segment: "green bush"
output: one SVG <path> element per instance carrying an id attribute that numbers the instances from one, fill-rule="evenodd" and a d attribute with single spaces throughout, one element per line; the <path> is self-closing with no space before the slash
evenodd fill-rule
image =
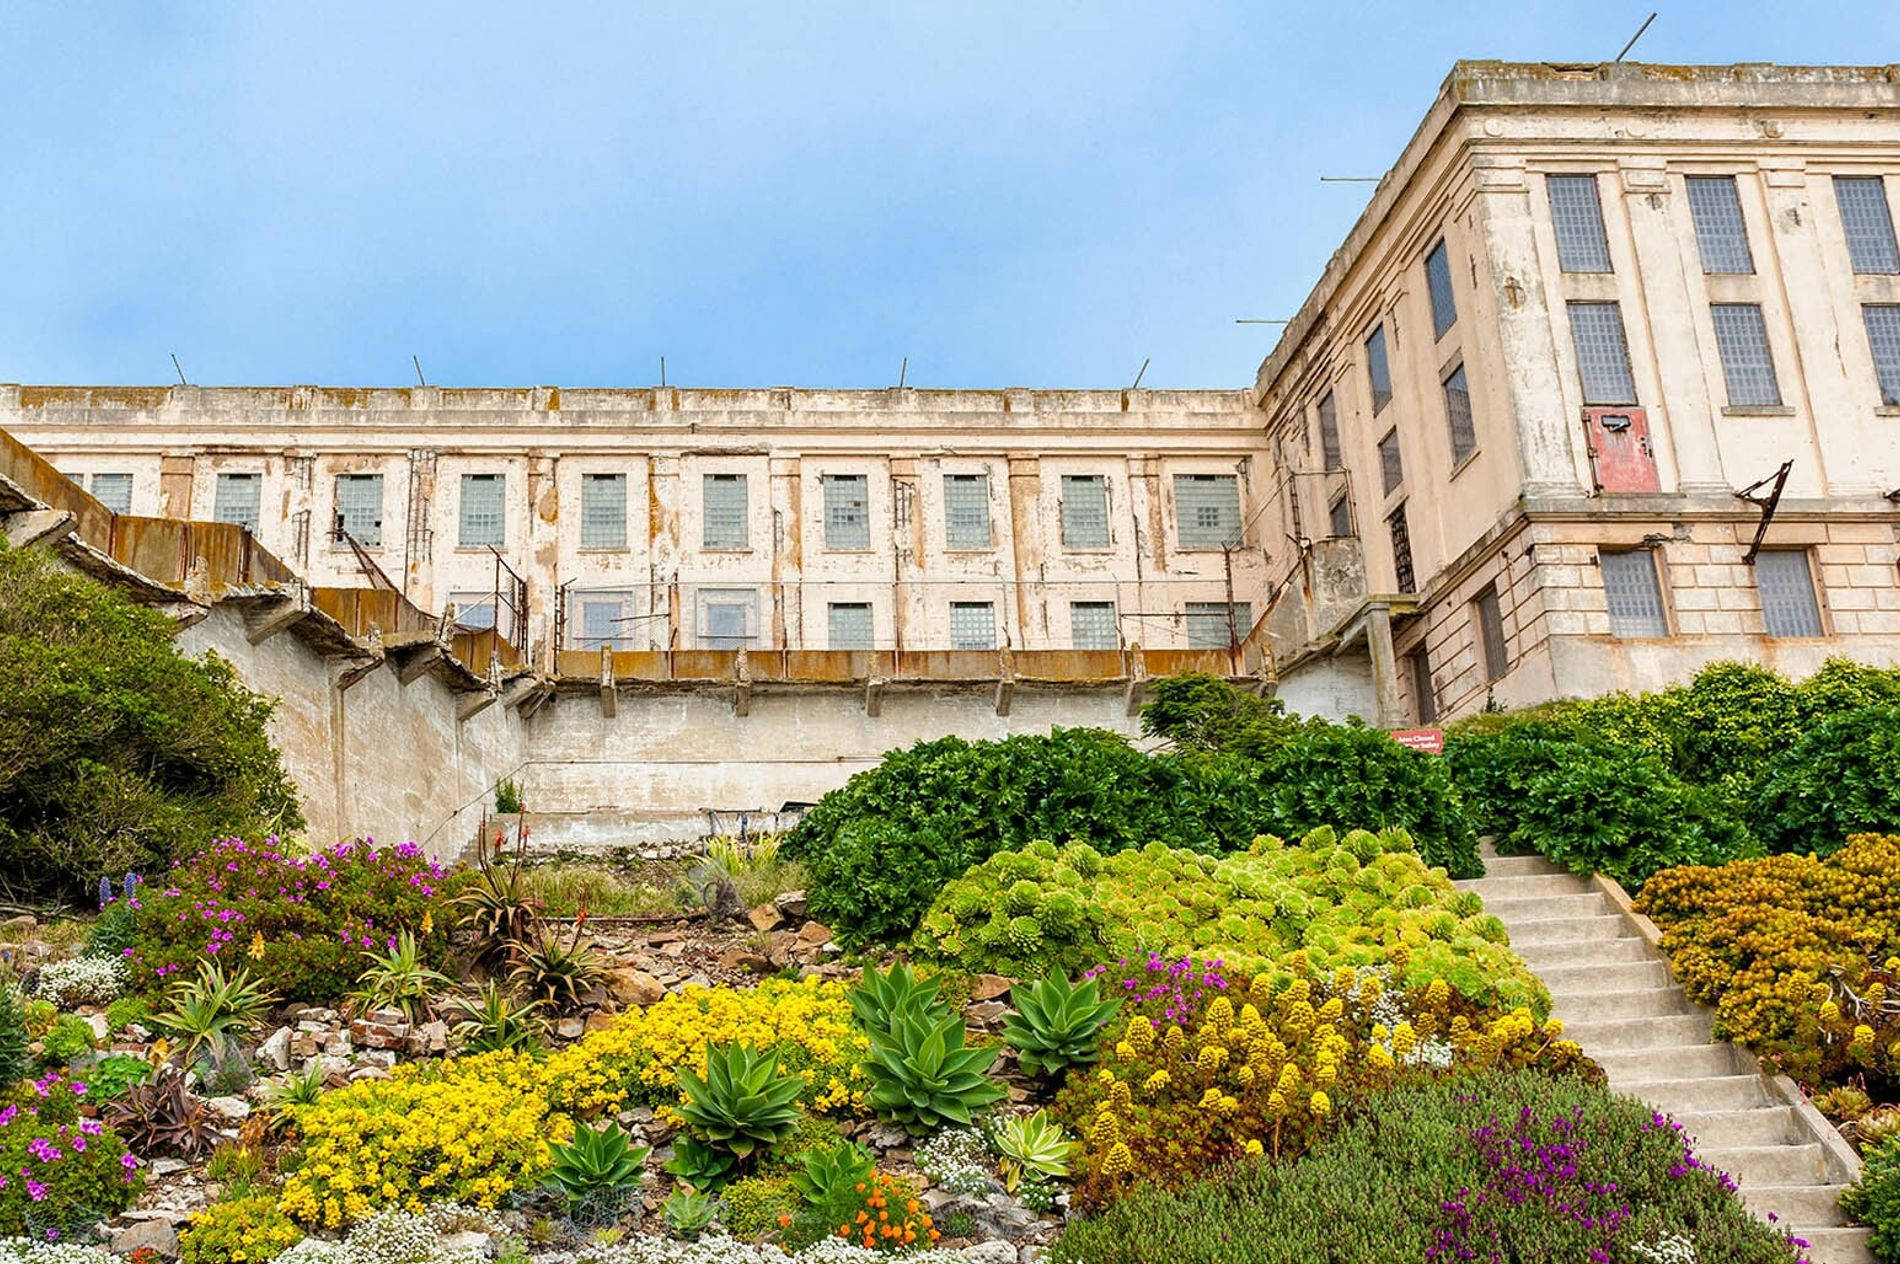
<path id="1" fill-rule="evenodd" d="M 14 1085 L 28 1074 L 31 1064 L 27 1047 L 28 1043 L 21 999 L 10 983 L 0 978 L 0 1099 L 5 1099 Z"/>
<path id="2" fill-rule="evenodd" d="M 1409 1264 L 1426 1258 L 1540 1260 L 1675 1258 L 1637 1252 L 1676 1237 L 1693 1245 L 1693 1258 L 1730 1264 L 1792 1264 L 1799 1257 L 1784 1235 L 1752 1217 L 1718 1173 L 1690 1159 L 1682 1135 L 1639 1103 L 1575 1081 L 1516 1071 L 1404 1084 L 1362 1102 L 1337 1135 L 1294 1163 L 1254 1163 L 1176 1191 L 1145 1185 L 1095 1219 L 1072 1221 L 1048 1256 L 1051 1264 L 1303 1264 L 1326 1259 L 1368 1264 Z M 1529 1182 L 1517 1154 L 1496 1145 L 1521 1139 L 1536 1147 L 1564 1146 L 1567 1158 Z"/>
<path id="3" fill-rule="evenodd" d="M 63 570 L 45 550 L 13 548 L 0 541 L 0 672 L 12 683 L 0 699 L 0 843 L 16 893 L 76 900 L 88 898 L 100 875 L 160 871 L 187 847 L 221 834 L 273 832 L 303 825 L 294 788 L 265 732 L 272 702 L 244 688 L 229 665 L 212 655 L 193 661 L 177 651 L 169 619 L 88 578 Z"/>
<path id="4" fill-rule="evenodd" d="M 1869 1247 L 1876 1259 L 1885 1262 L 1900 1260 L 1900 1137 L 1881 1143 L 1862 1156 L 1862 1167 L 1858 1181 L 1846 1191 L 1841 1200 L 1842 1210 L 1871 1229 Z"/>
<path id="5" fill-rule="evenodd" d="M 1222 752 L 1258 759 L 1308 723 L 1287 715 L 1282 702 L 1243 691 L 1222 678 L 1204 673 L 1189 673 L 1152 682 L 1140 716 L 1143 734 L 1168 740 L 1181 751 Z"/>
<path id="6" fill-rule="evenodd" d="M 1866 706 L 1823 719 L 1793 744 L 1769 761 L 1756 784 L 1751 804 L 1757 834 L 1769 851 L 1831 852 L 1856 833 L 1900 833 L 1900 706 Z"/>

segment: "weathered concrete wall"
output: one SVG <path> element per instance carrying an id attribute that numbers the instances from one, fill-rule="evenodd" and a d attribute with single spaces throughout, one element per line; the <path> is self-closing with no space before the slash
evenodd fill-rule
<path id="1" fill-rule="evenodd" d="M 350 660 L 324 656 L 289 630 L 252 645 L 242 614 L 234 605 L 218 605 L 201 621 L 179 633 L 178 646 L 189 655 L 211 651 L 230 661 L 249 687 L 279 700 L 269 731 L 301 793 L 311 840 L 320 842 L 365 835 L 389 841 L 426 840 L 435 851 L 457 852 L 474 828 L 468 804 L 521 766 L 525 757 L 524 726 L 517 711 L 506 705 L 490 705 L 464 721 L 457 718 L 465 699 L 428 671 L 403 685 L 393 664 L 381 665 L 342 690 L 338 684 Z"/>

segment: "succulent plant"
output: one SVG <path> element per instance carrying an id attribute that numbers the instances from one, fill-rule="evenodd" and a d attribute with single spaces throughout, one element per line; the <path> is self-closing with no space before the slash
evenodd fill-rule
<path id="1" fill-rule="evenodd" d="M 689 1067 L 680 1067 L 676 1075 L 686 1100 L 678 1111 L 697 1136 L 716 1148 L 730 1153 L 743 1163 L 757 1152 L 778 1142 L 791 1132 L 801 1113 L 796 1101 L 805 1084 L 798 1076 L 778 1072 L 778 1049 L 760 1053 L 736 1042 L 707 1047 L 707 1070 L 703 1076 Z"/>
<path id="2" fill-rule="evenodd" d="M 945 1012 L 938 999 L 940 979 L 919 979 L 906 964 L 899 963 L 882 972 L 872 969 L 865 969 L 858 985 L 847 996 L 859 1026 L 868 1033 L 889 1032 L 899 1014 L 936 1010 Z"/>
<path id="3" fill-rule="evenodd" d="M 547 1178 L 549 1184 L 574 1202 L 603 1198 L 614 1198 L 639 1185 L 650 1147 L 635 1146 L 616 1122 L 608 1121 L 599 1128 L 578 1128 L 571 1142 L 554 1146 L 554 1161 Z"/>
<path id="4" fill-rule="evenodd" d="M 665 1171 L 696 1190 L 709 1193 L 718 1189 L 731 1178 L 737 1162 L 730 1153 L 716 1148 L 688 1134 L 680 1138 L 674 1145 L 674 1157 L 663 1166 Z"/>
<path id="5" fill-rule="evenodd" d="M 661 1206 L 662 1214 L 669 1231 L 677 1237 L 694 1238 L 711 1226 L 720 1213 L 720 1204 L 711 1194 L 676 1190 L 664 1200 Z"/>
<path id="6" fill-rule="evenodd" d="M 131 1149 L 144 1156 L 167 1153 L 190 1159 L 208 1153 L 217 1140 L 206 1102 L 190 1093 L 188 1073 L 175 1066 L 165 1066 L 151 1082 L 131 1086 L 120 1099 L 107 1105 L 105 1121 L 119 1133 Z"/>
<path id="7" fill-rule="evenodd" d="M 602 980 L 605 969 L 604 961 L 582 937 L 582 928 L 578 923 L 572 936 L 564 942 L 558 935 L 543 931 L 531 939 L 514 945 L 515 962 L 509 978 L 533 1000 L 543 1004 L 556 1013 L 567 1013 L 579 1008 L 583 997 Z"/>
<path id="8" fill-rule="evenodd" d="M 1031 1114 L 1010 1117 L 997 1124 L 992 1133 L 992 1143 L 999 1156 L 999 1167 L 1007 1190 L 1014 1194 L 1026 1174 L 1036 1174 L 1047 1177 L 1065 1177 L 1069 1175 L 1069 1158 L 1075 1143 L 1068 1133 L 1042 1109 Z"/>
<path id="9" fill-rule="evenodd" d="M 1092 979 L 1073 984 L 1063 975 L 1057 973 L 1028 986 L 1017 986 L 1010 991 L 1017 1013 L 1006 1017 L 1002 1031 L 1003 1039 L 1018 1051 L 1019 1064 L 1028 1075 L 1054 1075 L 1071 1066 L 1095 1062 L 1100 1033 L 1121 1005 L 1118 1000 L 1101 1000 L 1097 983 Z"/>
<path id="10" fill-rule="evenodd" d="M 932 1130 L 948 1122 L 970 1125 L 975 1111 L 1004 1097 L 1004 1089 L 985 1075 L 997 1056 L 993 1049 L 963 1047 L 967 1032 L 961 1018 L 939 1012 L 911 1011 L 896 1015 L 890 1032 L 870 1034 L 871 1050 L 864 1066 L 872 1086 L 866 1098 L 880 1115 L 900 1123 L 913 1132 Z"/>
<path id="11" fill-rule="evenodd" d="M 792 1183 L 806 1201 L 814 1205 L 823 1205 L 835 1194 L 868 1178 L 875 1165 L 873 1156 L 855 1143 L 843 1140 L 834 1146 L 816 1148 L 805 1153 L 802 1169 L 791 1174 Z"/>

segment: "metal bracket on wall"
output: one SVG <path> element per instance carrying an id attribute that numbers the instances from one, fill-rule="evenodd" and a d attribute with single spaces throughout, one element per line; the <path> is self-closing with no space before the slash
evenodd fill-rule
<path id="1" fill-rule="evenodd" d="M 1781 496 L 1793 464 L 1792 459 L 1784 462 L 1775 473 L 1735 492 L 1737 497 L 1757 506 L 1762 512 L 1752 541 L 1742 560 L 1745 565 L 1753 565 L 1762 547 L 1766 533 L 1774 517 Z M 1773 484 L 1764 495 L 1760 489 Z"/>

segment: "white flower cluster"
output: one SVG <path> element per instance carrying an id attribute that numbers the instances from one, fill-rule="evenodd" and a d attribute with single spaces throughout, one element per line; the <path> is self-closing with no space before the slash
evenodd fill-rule
<path id="1" fill-rule="evenodd" d="M 39 972 L 35 989 L 37 995 L 63 1010 L 68 1010 L 82 1004 L 105 1005 L 118 997 L 129 984 L 127 969 L 121 960 L 101 957 L 79 957 L 46 965 Z"/>
<path id="2" fill-rule="evenodd" d="M 101 1248 L 76 1244 L 39 1242 L 23 1237 L 0 1238 L 0 1264 L 120 1264 L 119 1260 L 109 1252 Z"/>
<path id="3" fill-rule="evenodd" d="M 916 1149 L 915 1159 L 918 1169 L 935 1185 L 946 1193 L 962 1196 L 981 1196 L 1001 1187 L 988 1171 L 985 1161 L 988 1147 L 984 1138 L 974 1129 L 952 1128 L 939 1131 Z"/>
<path id="4" fill-rule="evenodd" d="M 308 1237 L 277 1257 L 280 1264 L 487 1264 L 491 1253 L 486 1245 L 445 1246 L 444 1235 L 468 1231 L 494 1233 L 494 1223 L 484 1212 L 452 1204 L 440 1204 L 419 1215 L 393 1206 L 356 1225 L 340 1243 Z"/>
<path id="5" fill-rule="evenodd" d="M 1681 1234 L 1669 1233 L 1661 1236 L 1653 1243 L 1633 1243 L 1630 1248 L 1633 1256 L 1646 1264 L 1697 1264 L 1697 1256 L 1693 1243 Z"/>
<path id="6" fill-rule="evenodd" d="M 837 1239 L 827 1239 L 791 1256 L 775 1245 L 751 1245 L 716 1232 L 690 1244 L 652 1236 L 638 1236 L 609 1246 L 590 1246 L 575 1252 L 536 1257 L 536 1264 L 881 1264 L 892 1257 Z M 970 1257 L 951 1250 L 930 1249 L 903 1255 L 904 1264 L 969 1264 Z"/>

